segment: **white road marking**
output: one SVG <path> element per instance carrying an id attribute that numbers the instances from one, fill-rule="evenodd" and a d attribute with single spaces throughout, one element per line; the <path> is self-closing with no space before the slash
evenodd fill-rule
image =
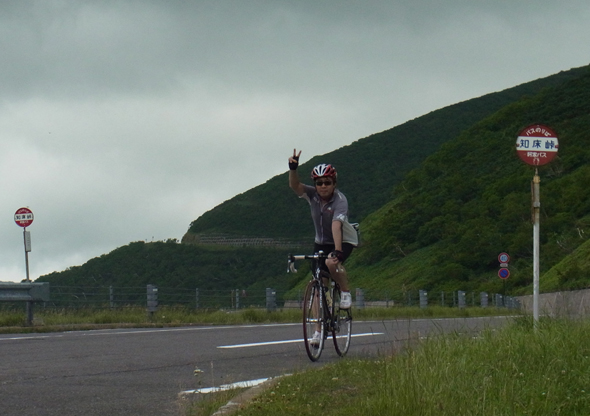
<path id="1" fill-rule="evenodd" d="M 241 344 L 227 345 L 223 346 L 219 346 L 216 348 L 223 349 L 244 348 L 251 347 L 282 344 L 291 343 L 296 343 L 303 342 L 303 339 L 295 339 L 293 340 L 289 340 L 275 341 L 255 343 Z M 369 333 L 357 334 L 351 335 L 352 338 L 357 337 L 370 336 L 383 335 L 384 333 L 372 332 L 374 333 Z"/>
<path id="2" fill-rule="evenodd" d="M 140 334 L 187 331 L 207 331 L 217 329 L 255 328 L 264 327 L 288 326 L 301 325 L 300 323 L 282 323 L 280 324 L 257 324 L 243 325 L 211 326 L 178 327 L 172 328 L 167 328 L 145 329 L 140 328 L 124 331 L 102 332 L 89 332 L 81 335 L 117 335 Z"/>
<path id="3" fill-rule="evenodd" d="M 150 329 L 138 328 L 134 328 L 126 330 L 108 329 L 102 329 L 83 331 L 67 331 L 45 335 L 4 336 L 0 334 L 0 341 L 10 341 L 25 340 L 44 339 L 68 336 L 79 336 L 83 337 L 90 336 L 105 336 L 128 335 L 136 335 L 156 333 L 176 332 L 187 331 L 208 331 L 218 329 L 224 330 L 233 329 L 270 327 L 293 326 L 300 326 L 300 323 L 279 323 L 277 324 L 261 324 L 214 326 L 199 326 L 183 327 L 161 328 Z"/>
<path id="4" fill-rule="evenodd" d="M 62 335 L 50 335 L 46 336 L 26 336 L 14 337 L 0 338 L 0 341 L 13 340 L 25 340 L 38 339 L 42 339 L 58 337 L 62 337 Z"/>
<path id="5" fill-rule="evenodd" d="M 181 395 L 185 394 L 206 393 L 210 393 L 229 390 L 237 388 L 246 388 L 253 387 L 262 383 L 270 379 L 271 378 L 262 378 L 260 379 L 245 381 L 222 385 L 215 387 L 204 388 L 195 390 L 189 390 L 180 392 Z"/>

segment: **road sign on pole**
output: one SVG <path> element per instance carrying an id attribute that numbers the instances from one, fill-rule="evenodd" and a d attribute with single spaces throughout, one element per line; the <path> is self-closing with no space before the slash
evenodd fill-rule
<path id="1" fill-rule="evenodd" d="M 25 229 L 32 224 L 34 217 L 32 212 L 29 208 L 23 207 L 17 210 L 14 215 L 14 220 L 17 225 L 23 228 L 23 237 L 25 254 L 26 277 L 25 282 L 30 282 L 29 265 L 28 253 L 31 251 L 31 239 L 30 232 Z M 33 304 L 31 300 L 26 302 L 27 324 L 32 325 L 33 308 Z"/>
<path id="2" fill-rule="evenodd" d="M 546 126 L 538 124 L 532 125 L 522 130 L 517 137 L 516 145 L 517 153 L 521 160 L 530 165 L 535 166 L 544 165 L 552 161 L 557 154 L 559 146 L 557 136 L 553 130 Z"/>
<path id="3" fill-rule="evenodd" d="M 500 268 L 498 274 L 498 276 L 502 279 L 507 279 L 510 275 L 510 273 L 508 269 L 506 268 Z"/>
<path id="4" fill-rule="evenodd" d="M 32 224 L 33 220 L 34 220 L 34 216 L 31 210 L 28 208 L 22 207 L 24 208 L 19 208 L 14 215 L 14 220 L 17 225 L 25 228 Z"/>
<path id="5" fill-rule="evenodd" d="M 553 160 L 557 154 L 559 146 L 557 135 L 552 129 L 544 125 L 536 124 L 521 130 L 517 138 L 516 145 L 517 153 L 521 160 L 528 164 L 536 167 L 531 189 L 532 193 L 533 235 L 533 317 L 535 324 L 539 319 L 539 293 L 540 257 L 540 178 L 538 174 L 538 166 L 547 164 Z"/>

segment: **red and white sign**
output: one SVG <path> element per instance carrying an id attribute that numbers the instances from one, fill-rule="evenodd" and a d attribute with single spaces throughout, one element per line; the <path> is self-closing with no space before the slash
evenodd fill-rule
<path id="1" fill-rule="evenodd" d="M 549 127 L 537 124 L 538 125 L 532 125 L 522 130 L 519 134 L 516 143 L 517 153 L 521 160 L 530 165 L 537 166 L 544 165 L 552 161 L 557 154 L 559 145 L 557 135 Z"/>
<path id="2" fill-rule="evenodd" d="M 31 210 L 27 208 L 21 208 L 16 211 L 16 212 L 14 216 L 15 223 L 21 227 L 26 227 L 33 223 L 34 218 L 33 214 Z"/>
<path id="3" fill-rule="evenodd" d="M 501 263 L 509 263 L 510 259 L 510 257 L 507 253 L 503 252 L 498 255 L 498 261 Z"/>

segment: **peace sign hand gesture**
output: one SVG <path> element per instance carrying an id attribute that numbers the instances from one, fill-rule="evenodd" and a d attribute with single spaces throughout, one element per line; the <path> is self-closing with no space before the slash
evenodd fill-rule
<path id="1" fill-rule="evenodd" d="M 289 158 L 289 169 L 291 170 L 295 170 L 298 168 L 299 158 L 301 154 L 301 152 L 300 150 L 298 154 L 295 148 L 294 150 L 293 152 L 293 156 Z"/>

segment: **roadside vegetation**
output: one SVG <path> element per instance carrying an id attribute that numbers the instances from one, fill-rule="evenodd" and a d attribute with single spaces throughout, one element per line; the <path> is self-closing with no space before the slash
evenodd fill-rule
<path id="1" fill-rule="evenodd" d="M 590 321 L 542 319 L 535 328 L 531 317 L 518 317 L 513 324 L 497 330 L 486 330 L 476 337 L 456 333 L 431 337 L 394 356 L 362 360 L 346 358 L 320 368 L 280 378 L 260 395 L 242 406 L 234 414 L 242 416 L 257 415 L 383 415 L 423 416 L 470 415 L 590 415 Z M 186 416 L 207 416 L 212 414 L 232 398 L 231 392 L 223 392 L 221 396 L 207 395 L 186 406 L 182 414 Z"/>

